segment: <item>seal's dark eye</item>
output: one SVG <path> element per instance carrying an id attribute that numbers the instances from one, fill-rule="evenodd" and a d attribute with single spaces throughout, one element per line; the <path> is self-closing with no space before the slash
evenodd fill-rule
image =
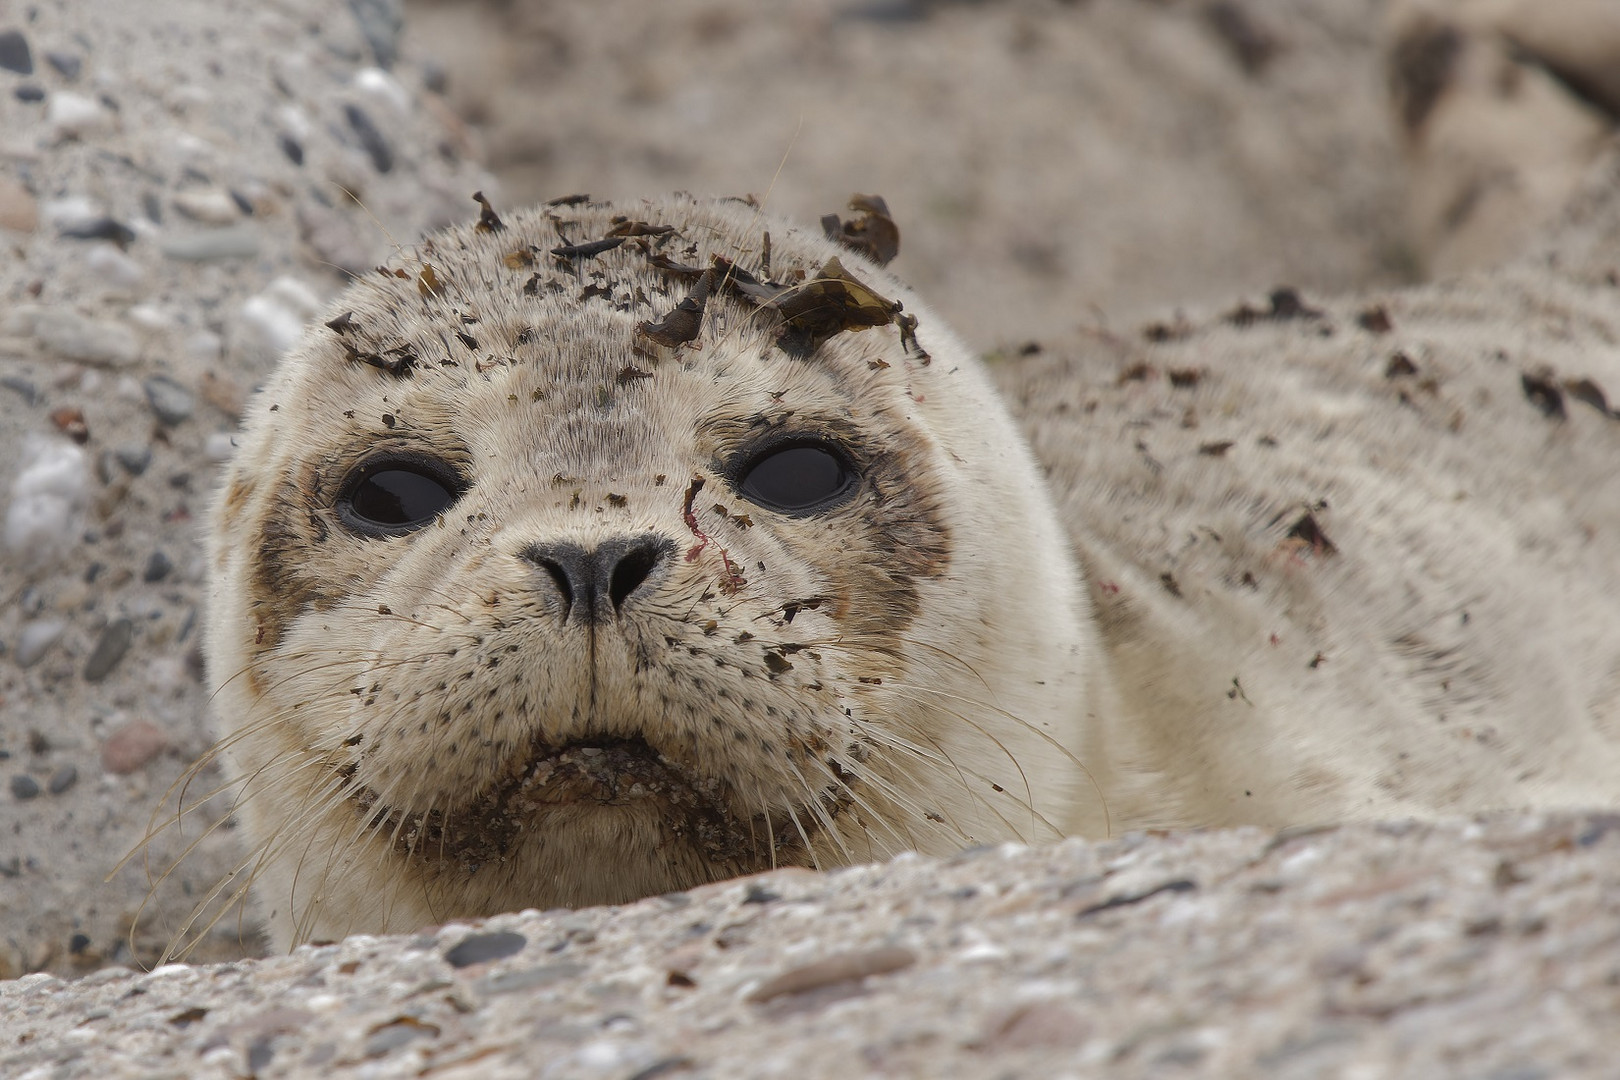
<path id="1" fill-rule="evenodd" d="M 741 471 L 736 487 L 744 497 L 769 509 L 796 516 L 812 514 L 836 504 L 854 488 L 855 475 L 843 454 L 829 444 L 818 442 L 779 444 L 752 458 Z"/>
<path id="2" fill-rule="evenodd" d="M 365 464 L 347 481 L 337 501 L 337 509 L 342 520 L 355 531 L 372 536 L 398 536 L 429 523 L 458 499 L 465 485 L 449 466 L 431 459 L 411 456 L 382 459 Z"/>

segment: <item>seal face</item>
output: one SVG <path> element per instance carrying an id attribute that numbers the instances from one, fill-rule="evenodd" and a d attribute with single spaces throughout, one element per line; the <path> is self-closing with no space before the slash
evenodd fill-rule
<path id="1" fill-rule="evenodd" d="M 210 553 L 218 571 L 208 637 L 225 753 L 254 862 L 255 889 L 276 946 L 522 908 L 621 902 L 777 865 L 842 865 L 909 849 L 943 853 L 970 843 L 1055 836 L 1104 813 L 1075 763 L 1090 623 L 1055 514 L 1030 455 L 975 362 L 901 284 L 850 246 L 885 255 L 884 214 L 844 225 L 843 244 L 767 220 L 747 204 L 677 200 L 628 206 L 554 205 L 500 219 L 486 202 L 480 222 L 426 240 L 416 257 L 358 280 L 285 361 L 254 407 L 214 511 Z"/>

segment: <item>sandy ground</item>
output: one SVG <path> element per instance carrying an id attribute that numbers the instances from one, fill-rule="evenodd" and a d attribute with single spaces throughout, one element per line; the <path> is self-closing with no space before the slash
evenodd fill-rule
<path id="1" fill-rule="evenodd" d="M 1480 1077 L 1495 1080 L 1613 1076 L 1620 984 L 1620 835 L 1613 816 L 1562 819 L 1528 816 L 1470 824 L 1361 826 L 1276 836 L 1249 829 L 977 851 L 943 863 L 913 858 L 825 875 L 790 870 L 612 908 L 510 915 L 399 938 L 357 938 L 264 961 L 136 972 L 114 967 L 69 984 L 42 973 L 0 985 L 0 1073 L 29 1080 L 195 1077 L 443 1078 L 447 1080 L 950 1077 L 1038 1080 L 1055 1077 Z"/>

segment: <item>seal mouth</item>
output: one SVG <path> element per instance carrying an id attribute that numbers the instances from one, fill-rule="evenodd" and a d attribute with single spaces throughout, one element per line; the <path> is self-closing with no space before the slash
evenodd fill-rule
<path id="1" fill-rule="evenodd" d="M 535 806 L 595 805 L 619 806 L 646 799 L 659 799 L 685 803 L 695 800 L 718 809 L 725 807 L 725 792 L 719 779 L 693 777 L 666 758 L 641 738 L 594 741 L 586 740 L 573 741 L 556 748 L 541 748 L 508 797 Z"/>
<path id="2" fill-rule="evenodd" d="M 408 811 L 386 805 L 373 789 L 358 784 L 349 795 L 375 834 L 389 837 L 398 856 L 470 874 L 511 857 L 520 844 L 543 843 L 549 829 L 574 826 L 597 815 L 635 818 L 658 837 L 657 843 L 685 849 L 731 874 L 806 861 L 803 833 L 794 823 L 807 817 L 786 805 L 739 814 L 734 792 L 721 777 L 696 775 L 639 737 L 574 740 L 559 746 L 540 744 L 517 773 L 493 785 L 460 806 L 446 810 Z M 353 765 L 344 770 L 353 781 Z"/>

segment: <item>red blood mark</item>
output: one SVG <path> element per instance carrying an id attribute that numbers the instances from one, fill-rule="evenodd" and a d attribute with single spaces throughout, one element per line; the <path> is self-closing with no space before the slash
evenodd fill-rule
<path id="1" fill-rule="evenodd" d="M 699 541 L 687 550 L 684 557 L 687 562 L 695 562 L 702 551 L 712 539 L 698 524 L 693 505 L 695 498 L 706 482 L 700 477 L 693 477 L 685 496 L 683 511 L 683 518 L 688 528 Z M 746 579 L 725 549 L 721 547 L 720 551 L 724 572 L 719 586 L 723 594 L 734 595 L 747 584 Z"/>
<path id="2" fill-rule="evenodd" d="M 700 477 L 693 477 L 685 496 L 683 511 L 683 518 L 688 528 L 699 541 L 685 553 L 685 560 L 689 562 L 695 561 L 702 550 L 711 539 L 699 526 L 693 507 L 694 499 L 706 482 Z"/>

